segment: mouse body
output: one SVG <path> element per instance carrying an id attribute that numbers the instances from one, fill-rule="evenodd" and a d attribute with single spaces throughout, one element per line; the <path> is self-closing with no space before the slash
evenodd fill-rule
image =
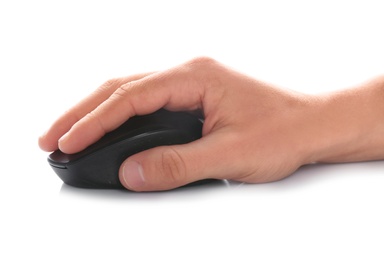
<path id="1" fill-rule="evenodd" d="M 48 157 L 48 161 L 52 168 L 65 184 L 82 188 L 119 189 L 124 188 L 119 180 L 118 174 L 120 166 L 126 158 L 134 154 L 154 147 L 166 145 L 183 144 L 201 138 L 203 122 L 198 118 L 187 112 L 172 112 L 162 109 L 151 114 L 132 117 L 116 129 L 106 134 L 99 140 L 82 151 L 74 154 L 66 154 L 58 150 L 52 153 Z"/>

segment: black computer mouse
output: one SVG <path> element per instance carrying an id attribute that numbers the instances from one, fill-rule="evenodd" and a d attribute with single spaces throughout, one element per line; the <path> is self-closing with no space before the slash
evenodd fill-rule
<path id="1" fill-rule="evenodd" d="M 202 133 L 202 121 L 198 118 L 191 114 L 186 112 L 172 112 L 162 109 L 154 113 L 146 115 L 132 117 L 114 131 L 108 133 L 95 143 L 82 151 L 74 154 L 66 154 L 58 150 L 52 153 L 48 157 L 48 162 L 56 173 L 62 180 L 66 184 L 77 187 L 86 188 L 122 189 L 123 187 L 119 180 L 118 173 L 120 166 L 125 159 L 134 154 L 157 146 L 180 144 L 187 143 L 200 138 Z"/>

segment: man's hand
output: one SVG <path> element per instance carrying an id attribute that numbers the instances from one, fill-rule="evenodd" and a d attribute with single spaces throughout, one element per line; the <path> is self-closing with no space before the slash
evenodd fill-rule
<path id="1" fill-rule="evenodd" d="M 61 150 L 66 153 L 74 153 L 82 150 L 99 139 L 106 133 L 115 129 L 132 116 L 147 114 L 162 108 L 170 110 L 198 111 L 204 116 L 203 137 L 189 144 L 157 147 L 131 156 L 121 166 L 119 176 L 122 184 L 128 189 L 139 191 L 162 190 L 175 188 L 197 180 L 209 178 L 226 179 L 255 183 L 275 181 L 290 175 L 299 167 L 305 164 L 320 161 L 342 161 L 376 159 L 384 159 L 383 146 L 384 123 L 378 124 L 374 119 L 378 120 L 378 111 L 373 115 L 365 114 L 380 108 L 383 115 L 383 88 L 379 91 L 378 83 L 369 83 L 377 87 L 366 87 L 364 93 L 360 88 L 330 95 L 312 96 L 278 88 L 237 72 L 209 58 L 198 58 L 168 70 L 132 76 L 108 81 L 88 97 L 68 111 L 53 124 L 46 134 L 39 138 L 39 146 L 46 151 Z M 361 130 L 361 124 L 376 128 L 374 133 Z M 375 100 L 376 108 L 371 108 L 368 103 Z M 369 139 L 362 137 L 363 134 L 372 134 Z M 363 148 L 372 152 L 362 152 Z M 380 150 L 375 146 L 382 144 Z M 379 100 L 378 92 L 382 94 Z M 376 142 L 374 149 L 372 142 Z"/>

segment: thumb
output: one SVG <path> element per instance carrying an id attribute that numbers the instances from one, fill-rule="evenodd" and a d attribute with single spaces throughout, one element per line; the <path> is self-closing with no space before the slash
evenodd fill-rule
<path id="1" fill-rule="evenodd" d="M 119 177 L 121 183 L 126 189 L 137 191 L 144 191 L 167 190 L 179 187 L 199 180 L 211 178 L 216 178 L 219 176 L 214 176 L 218 166 L 223 164 L 218 162 L 220 159 L 214 155 L 219 153 L 212 152 L 213 146 L 209 147 L 202 139 L 198 140 L 187 144 L 157 147 L 138 153 L 130 157 L 123 162 L 120 168 Z"/>

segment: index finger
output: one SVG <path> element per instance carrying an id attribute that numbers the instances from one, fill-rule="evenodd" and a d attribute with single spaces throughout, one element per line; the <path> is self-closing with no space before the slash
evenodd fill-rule
<path id="1" fill-rule="evenodd" d="M 67 134 L 59 140 L 59 149 L 66 153 L 74 153 L 80 151 L 95 142 L 108 132 L 115 129 L 132 116 L 151 113 L 163 107 L 170 110 L 195 110 L 201 108 L 204 95 L 205 88 L 208 82 L 206 75 L 210 71 L 202 70 L 200 65 L 196 66 L 196 61 L 192 61 L 166 71 L 155 73 L 141 79 L 135 81 L 131 81 L 121 86 L 106 100 L 96 108 L 74 124 Z"/>
<path id="2" fill-rule="evenodd" d="M 76 105 L 67 111 L 54 122 L 45 134 L 42 135 L 39 139 L 39 145 L 42 150 L 49 151 L 53 151 L 58 149 L 58 141 L 64 134 L 70 130 L 72 126 L 87 114 L 92 111 L 103 102 L 119 87 L 127 82 L 140 79 L 152 73 L 143 73 L 141 74 L 137 74 L 127 77 L 119 78 L 110 80 L 106 82 L 98 88 L 90 95 L 84 99 Z"/>

